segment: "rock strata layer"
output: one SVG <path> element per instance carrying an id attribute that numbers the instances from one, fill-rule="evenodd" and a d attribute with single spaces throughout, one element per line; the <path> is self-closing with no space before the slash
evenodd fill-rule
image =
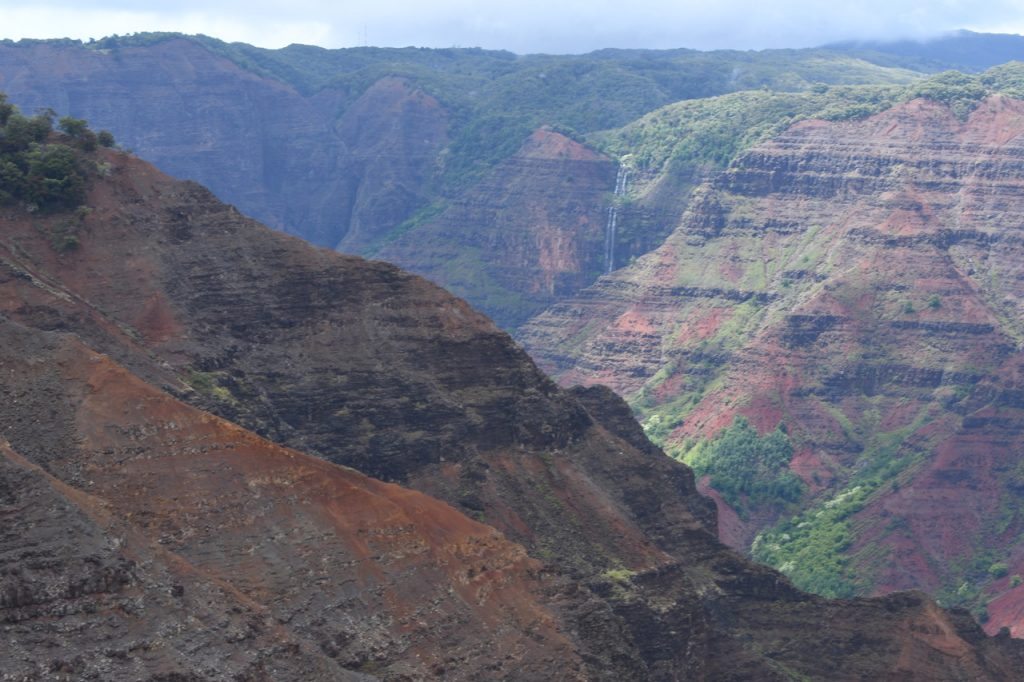
<path id="1" fill-rule="evenodd" d="M 662 248 L 530 321 L 519 337 L 534 357 L 563 383 L 607 383 L 633 402 L 672 451 L 681 453 L 745 415 L 763 434 L 784 423 L 796 450 L 789 467 L 807 484 L 798 508 L 811 511 L 764 537 L 760 555 L 825 568 L 829 582 L 805 574 L 805 584 L 864 595 L 914 587 L 943 595 L 947 601 L 988 602 L 989 630 L 1004 626 L 1021 635 L 1024 590 L 1012 576 L 1024 572 L 1024 515 L 1020 484 L 1024 426 L 1021 380 L 1024 300 L 1020 227 L 1024 217 L 1024 103 L 997 95 L 986 100 L 963 122 L 940 104 L 917 99 L 860 122 L 805 121 L 745 154 L 730 169 L 698 190 L 679 226 Z M 718 495 L 722 539 L 747 550 L 758 533 L 792 510 L 752 503 L 744 519 Z M 827 527 L 813 518 L 842 503 L 849 512 Z M 984 584 L 980 597 L 970 586 Z"/>

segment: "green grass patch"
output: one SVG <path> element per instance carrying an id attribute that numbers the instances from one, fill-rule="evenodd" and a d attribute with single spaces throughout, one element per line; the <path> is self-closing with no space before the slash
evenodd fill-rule
<path id="1" fill-rule="evenodd" d="M 906 471 L 921 461 L 926 453 L 906 448 L 906 440 L 930 421 L 930 406 L 925 406 L 908 426 L 886 433 L 876 433 L 881 416 L 878 408 L 865 409 L 859 424 L 854 424 L 838 408 L 823 403 L 851 439 L 860 442 L 869 441 L 852 470 L 846 473 L 844 487 L 831 495 L 820 498 L 813 507 L 762 532 L 754 541 L 751 552 L 754 559 L 773 566 L 789 576 L 798 587 L 829 597 L 849 597 L 862 592 L 870 586 L 870 576 L 852 568 L 854 561 L 860 566 L 873 563 L 867 560 L 877 547 L 866 546 L 857 557 L 850 556 L 848 550 L 857 538 L 852 517 L 877 495 L 888 493 Z"/>
<path id="2" fill-rule="evenodd" d="M 222 386 L 219 382 L 220 378 L 224 376 L 222 372 L 209 372 L 193 371 L 188 374 L 187 382 L 193 389 L 202 394 L 213 397 L 223 402 L 234 404 L 237 400 L 228 388 Z"/>

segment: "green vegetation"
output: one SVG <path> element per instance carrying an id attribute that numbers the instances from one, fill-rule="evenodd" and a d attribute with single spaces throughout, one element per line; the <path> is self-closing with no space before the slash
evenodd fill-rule
<path id="1" fill-rule="evenodd" d="M 682 425 L 687 415 L 704 398 L 722 388 L 726 379 L 721 373 L 721 358 L 736 349 L 748 337 L 750 330 L 763 322 L 766 309 L 751 298 L 734 306 L 728 319 L 722 323 L 711 337 L 695 340 L 687 344 L 685 362 L 669 362 L 647 381 L 631 402 L 631 406 L 638 417 L 648 438 L 665 449 L 668 454 L 676 459 L 690 463 L 701 443 L 673 443 L 668 440 L 673 430 Z M 658 388 L 672 378 L 677 382 L 671 391 L 661 393 Z"/>
<path id="2" fill-rule="evenodd" d="M 774 566 L 791 578 L 795 584 L 803 589 L 829 597 L 851 597 L 857 593 L 857 584 L 849 570 L 849 558 L 844 554 L 854 541 L 849 518 L 861 509 L 868 497 L 868 490 L 862 486 L 854 486 L 814 509 L 782 522 L 772 529 L 757 535 L 750 552 L 755 560 Z"/>
<path id="3" fill-rule="evenodd" d="M 187 382 L 192 388 L 198 392 L 215 398 L 223 402 L 230 403 L 237 403 L 236 399 L 229 389 L 221 385 L 221 380 L 226 376 L 221 372 L 202 372 L 197 370 L 190 372 Z"/>
<path id="4" fill-rule="evenodd" d="M 930 417 L 926 406 L 911 423 L 895 431 L 880 433 L 881 416 L 878 409 L 867 409 L 861 415 L 860 423 L 854 424 L 839 410 L 823 403 L 823 407 L 836 418 L 849 438 L 866 446 L 853 469 L 847 473 L 845 486 L 832 494 L 819 497 L 816 504 L 795 517 L 784 520 L 759 534 L 752 547 L 752 555 L 756 560 L 772 565 L 788 575 L 799 588 L 827 596 L 848 597 L 859 593 L 871 580 L 863 570 L 853 570 L 851 566 L 859 557 L 848 554 L 854 539 L 853 518 L 874 496 L 898 488 L 903 474 L 911 469 L 924 455 L 924 451 L 906 446 L 908 439 L 928 423 Z M 889 527 L 889 532 L 899 532 L 904 527 L 898 518 Z M 876 550 L 865 546 L 857 555 L 863 555 Z M 864 562 L 877 565 L 877 560 Z"/>
<path id="5" fill-rule="evenodd" d="M 619 567 L 607 570 L 601 575 L 606 579 L 616 583 L 627 584 L 631 582 L 636 573 L 636 572 L 626 568 Z"/>
<path id="6" fill-rule="evenodd" d="M 686 454 L 686 461 L 698 476 L 708 475 L 712 485 L 732 507 L 742 514 L 753 505 L 790 503 L 798 501 L 804 492 L 804 484 L 787 468 L 793 455 L 793 447 L 787 434 L 781 425 L 769 434 L 759 436 L 756 429 L 743 417 L 736 417 L 733 423 L 719 433 L 715 439 L 698 446 Z"/>
<path id="7" fill-rule="evenodd" d="M 67 134 L 63 136 L 55 135 L 53 128 L 55 114 L 49 110 L 31 117 L 24 116 L 0 94 L 0 204 L 23 201 L 35 210 L 54 211 L 77 207 L 85 199 L 86 181 L 91 168 L 85 153 L 95 149 L 96 137 L 83 121 L 75 119 L 61 119 L 61 126 Z"/>
<path id="8" fill-rule="evenodd" d="M 1007 539 L 1007 532 L 1020 527 L 1019 517 L 1021 513 L 1017 483 L 1024 479 L 1024 462 L 1020 462 L 1010 472 L 1006 482 L 1008 487 L 1001 492 L 998 514 L 987 519 L 979 530 L 970 540 L 962 555 L 943 567 L 947 582 L 934 594 L 942 606 L 955 606 L 970 610 L 979 619 L 985 614 L 985 605 L 999 593 L 994 591 L 992 583 L 1006 577 L 1009 573 L 1011 565 L 1001 547 L 1012 547 L 1024 538 Z M 1010 590 L 1022 585 L 1021 575 L 1013 574 L 1007 582 Z M 997 545 L 992 542 L 995 537 L 1001 540 Z"/>
<path id="9" fill-rule="evenodd" d="M 878 80 L 874 84 L 830 86 L 821 83 L 802 88 L 753 89 L 715 97 L 678 102 L 652 112 L 620 129 L 593 134 L 590 140 L 613 155 L 632 154 L 633 161 L 639 168 L 659 172 L 678 170 L 695 166 L 724 167 L 746 149 L 779 133 L 800 120 L 817 119 L 836 121 L 864 118 L 902 102 L 921 97 L 948 104 L 959 117 L 966 117 L 986 95 L 997 93 L 1024 98 L 1024 63 L 1013 62 L 990 69 L 982 74 L 970 75 L 950 71 L 937 74 L 905 86 Z"/>
<path id="10" fill-rule="evenodd" d="M 1018 61 L 1010 61 L 991 68 L 980 74 L 979 78 L 984 86 L 991 91 L 1000 93 L 1015 98 L 1024 98 L 1024 62 Z"/>
<path id="11" fill-rule="evenodd" d="M 998 579 L 1004 577 L 1008 574 L 1008 565 L 1004 562 L 995 562 L 989 566 L 988 571 L 989 575 L 994 579 Z"/>
<path id="12" fill-rule="evenodd" d="M 872 86 L 835 87 L 799 92 L 779 92 L 755 90 L 673 104 L 653 112 L 619 130 L 594 135 L 591 140 L 613 155 L 632 154 L 633 161 L 641 170 L 672 171 L 694 166 L 724 167 L 742 151 L 781 132 L 794 123 L 805 118 L 825 118 L 835 120 L 866 116 L 892 106 L 903 89 L 897 86 Z"/>
<path id="13" fill-rule="evenodd" d="M 51 224 L 49 228 L 50 243 L 54 250 L 61 253 L 72 251 L 79 247 L 79 233 L 84 228 L 85 220 L 93 210 L 86 206 L 79 206 L 71 216 Z"/>
<path id="14" fill-rule="evenodd" d="M 978 537 L 976 543 L 976 547 L 957 560 L 952 561 L 945 569 L 950 578 L 950 582 L 936 592 L 935 597 L 939 604 L 945 607 L 958 607 L 970 610 L 982 623 L 987 616 L 986 604 L 993 597 L 986 589 L 990 582 L 1005 577 L 1008 571 L 1006 563 L 996 559 L 998 555 L 994 549 L 981 549 L 982 538 Z"/>
<path id="15" fill-rule="evenodd" d="M 78 147 L 88 152 L 94 151 L 98 145 L 112 148 L 115 144 L 114 136 L 108 131 L 102 131 L 95 133 L 89 129 L 87 121 L 66 116 L 57 121 L 59 129 L 76 142 Z"/>
<path id="16" fill-rule="evenodd" d="M 989 92 L 979 77 L 954 71 L 946 71 L 923 81 L 911 87 L 908 92 L 909 98 L 922 97 L 947 104 L 959 118 L 965 119 L 968 115 Z"/>

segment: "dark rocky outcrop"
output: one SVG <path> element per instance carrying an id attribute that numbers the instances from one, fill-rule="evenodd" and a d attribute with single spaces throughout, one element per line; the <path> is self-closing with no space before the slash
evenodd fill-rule
<path id="1" fill-rule="evenodd" d="M 268 443 L 230 423 L 176 401 L 66 334 L 44 333 L 1 322 L 5 402 L 0 419 L 6 437 L 26 454 L 0 444 L 0 481 L 11 492 L 0 509 L 9 521 L 0 546 L 0 625 L 5 643 L 3 669 L 24 679 L 160 679 L 161 674 L 191 675 L 191 679 L 370 679 L 428 675 L 450 679 L 543 675 L 549 659 L 557 657 L 568 680 L 580 664 L 549 613 L 538 601 L 543 592 L 536 562 L 490 527 L 474 522 L 439 501 Z M 44 422 L 37 418 L 43 399 L 53 406 Z"/>

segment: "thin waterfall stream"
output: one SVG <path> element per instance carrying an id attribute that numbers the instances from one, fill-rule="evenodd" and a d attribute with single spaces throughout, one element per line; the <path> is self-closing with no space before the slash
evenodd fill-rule
<path id="1" fill-rule="evenodd" d="M 614 267 L 617 218 L 617 203 L 613 200 L 612 204 L 608 207 L 605 234 L 605 274 L 611 273 Z M 620 165 L 617 174 L 614 191 L 614 197 L 620 197 L 626 194 L 629 172 L 626 167 Z"/>

